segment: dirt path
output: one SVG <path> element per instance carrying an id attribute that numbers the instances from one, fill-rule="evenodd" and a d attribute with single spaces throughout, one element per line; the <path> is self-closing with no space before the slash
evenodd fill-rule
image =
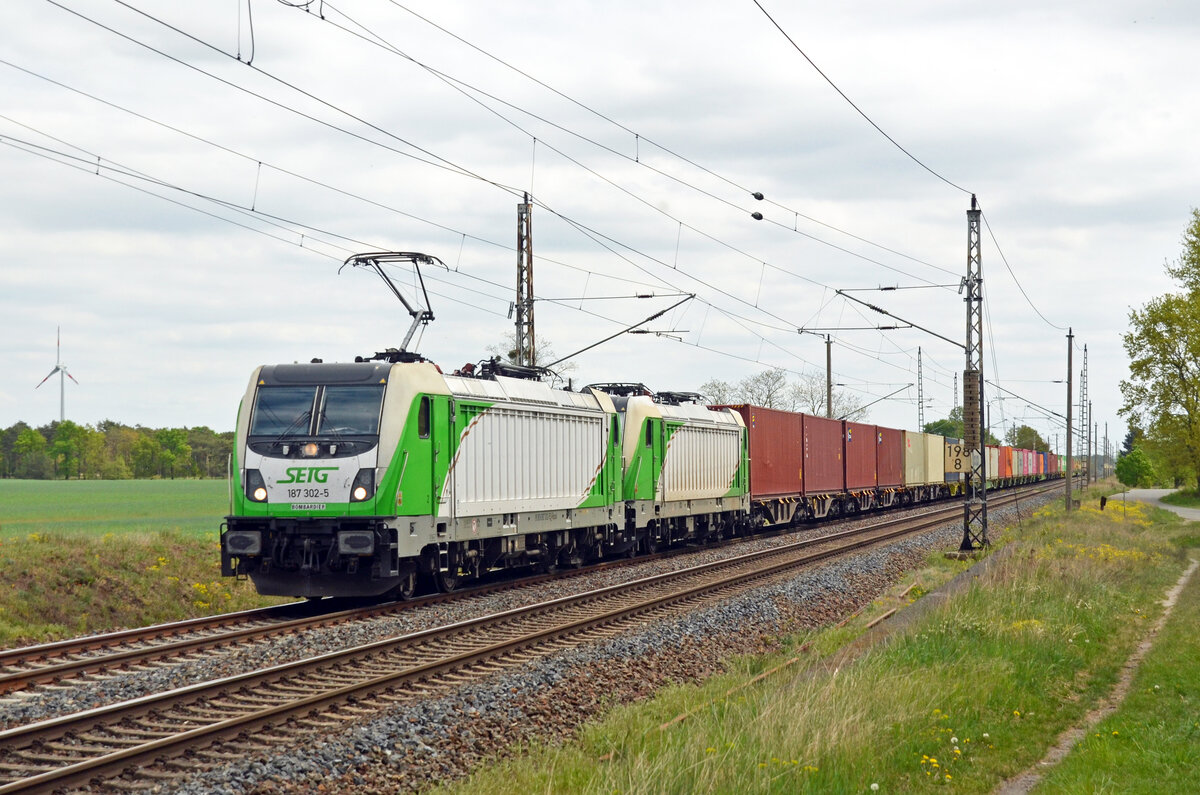
<path id="1" fill-rule="evenodd" d="M 1166 594 L 1163 601 L 1164 611 L 1152 628 L 1126 662 L 1117 683 L 1107 697 L 1085 716 L 1083 724 L 1067 730 L 1058 737 L 1056 743 L 1040 761 L 1028 770 L 1004 782 L 993 791 L 993 795 L 1027 795 L 1041 780 L 1045 771 L 1065 758 L 1075 744 L 1089 732 L 1095 725 L 1115 711 L 1124 700 L 1142 660 L 1171 614 L 1179 595 L 1200 565 L 1200 560 L 1192 558 L 1189 566 L 1176 583 Z"/>

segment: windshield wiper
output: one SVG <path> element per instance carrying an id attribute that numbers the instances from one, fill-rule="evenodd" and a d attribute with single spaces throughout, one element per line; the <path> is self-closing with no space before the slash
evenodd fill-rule
<path id="1" fill-rule="evenodd" d="M 312 410 L 310 409 L 297 416 L 288 427 L 283 430 L 274 440 L 271 444 L 278 444 L 286 437 L 294 431 L 302 422 L 306 423 L 312 417 Z"/>

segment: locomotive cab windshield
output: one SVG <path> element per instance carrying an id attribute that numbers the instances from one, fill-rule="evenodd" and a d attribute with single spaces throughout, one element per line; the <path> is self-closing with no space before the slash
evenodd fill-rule
<path id="1" fill-rule="evenodd" d="M 341 457 L 362 454 L 377 445 L 388 367 L 369 363 L 349 365 L 312 364 L 306 365 L 282 365 L 264 369 L 254 396 L 248 432 L 248 447 L 259 454 L 287 458 Z"/>
<path id="2" fill-rule="evenodd" d="M 308 385 L 304 386 L 262 386 L 258 389 L 252 411 L 249 433 L 250 447 L 261 453 L 288 456 L 294 452 L 298 456 L 344 455 L 364 452 L 377 442 L 384 391 L 384 385 L 356 386 L 328 385 Z M 316 448 L 306 448 L 306 442 L 316 444 Z"/>

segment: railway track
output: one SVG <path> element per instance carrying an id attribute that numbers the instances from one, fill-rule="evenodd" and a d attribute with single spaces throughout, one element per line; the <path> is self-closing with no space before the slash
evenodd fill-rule
<path id="1" fill-rule="evenodd" d="M 957 506 L 917 517 L 908 517 L 811 539 L 391 639 L 0 732 L 0 793 L 54 791 L 102 780 L 104 788 L 141 788 L 157 781 L 180 778 L 279 743 L 295 742 L 297 736 L 332 729 L 400 702 L 437 691 L 550 652 L 621 632 L 633 624 L 670 615 L 710 600 L 724 598 L 792 570 L 862 547 L 939 526 L 962 514 Z M 1027 496 L 1022 493 L 1008 496 L 1009 501 Z"/>
<path id="2" fill-rule="evenodd" d="M 565 571 L 480 584 L 447 594 L 434 594 L 403 602 L 363 604 L 347 600 L 289 604 L 120 631 L 28 647 L 0 650 L 0 696 L 40 685 L 64 683 L 86 676 L 143 666 L 165 660 L 184 661 L 218 649 L 335 625 L 350 620 L 362 620 L 420 607 L 534 585 L 558 578 L 577 576 L 581 572 Z M 612 560 L 586 568 L 586 572 L 626 566 L 687 553 L 691 549 L 673 549 L 630 560 Z M 710 550 L 743 540 L 738 539 L 709 546 Z"/>
<path id="3" fill-rule="evenodd" d="M 581 569 L 487 582 L 447 593 L 432 594 L 405 601 L 362 604 L 364 600 L 326 600 L 322 602 L 301 602 L 125 630 L 32 646 L 0 650 L 0 696 L 39 685 L 60 684 L 88 675 L 98 675 L 166 660 L 182 660 L 220 648 L 332 626 L 351 620 L 363 620 L 426 606 L 527 587 L 554 580 L 686 554 L 693 550 L 681 547 L 635 558 L 607 561 Z M 713 550 L 742 538 L 707 546 Z"/>
<path id="4" fill-rule="evenodd" d="M 132 629 L 31 646 L 0 650 L 0 696 L 41 684 L 58 684 L 77 677 L 203 653 L 218 648 L 340 624 L 345 621 L 367 619 L 426 606 L 522 588 L 553 580 L 685 554 L 691 549 L 667 550 L 638 558 L 606 561 L 578 570 L 570 570 L 481 583 L 447 593 L 431 594 L 404 601 L 372 602 L 350 599 L 300 602 Z M 710 550 L 724 544 L 710 544 Z"/>

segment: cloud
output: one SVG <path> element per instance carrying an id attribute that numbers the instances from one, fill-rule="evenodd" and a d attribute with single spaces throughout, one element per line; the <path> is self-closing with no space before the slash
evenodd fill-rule
<path id="1" fill-rule="evenodd" d="M 419 250 L 440 256 L 454 272 L 428 273 L 436 321 L 424 331 L 419 348 L 450 368 L 479 359 L 512 328 L 506 312 L 515 284 L 515 204 L 532 187 L 536 293 L 550 299 L 695 291 L 699 299 L 651 325 L 682 337 L 625 336 L 578 357 L 579 380 L 640 380 L 657 387 L 690 389 L 713 377 L 734 381 L 769 366 L 823 369 L 824 341 L 794 332 L 800 325 L 867 326 L 887 321 L 834 295 L 837 288 L 956 283 L 964 262 L 968 197 L 921 166 L 977 193 L 1001 248 L 985 236 L 989 378 L 1053 381 L 1064 376 L 1064 332 L 1040 320 L 1009 276 L 1006 260 L 1039 310 L 1089 343 L 1096 412 L 1116 426 L 1127 308 L 1170 288 L 1160 263 L 1177 255 L 1200 167 L 1190 134 L 1200 123 L 1196 87 L 1186 73 L 1199 16 L 1195 9 L 1112 2 L 1078 7 L 1020 3 L 998 8 L 935 3 L 766 8 L 848 97 L 922 163 L 907 158 L 851 108 L 752 5 L 609 3 L 533 7 L 419 3 L 410 7 L 568 96 L 554 93 L 396 7 L 352 3 L 322 19 L 282 5 L 256 5 L 253 28 L 237 11 L 146 0 L 137 6 L 244 60 L 240 63 L 125 9 L 87 8 L 82 13 L 218 77 L 209 77 L 55 8 L 19 0 L 0 38 L 7 60 L 194 136 L 145 120 L 2 65 L 0 244 L 0 426 L 57 418 L 57 401 L 33 387 L 53 364 L 54 327 L 63 326 L 63 355 L 81 384 L 66 396 L 72 418 L 229 429 L 248 375 L 257 363 L 348 358 L 397 344 L 409 324 L 398 301 L 366 273 L 337 272 L 344 257 L 363 249 Z M 922 347 L 928 400 L 947 410 L 962 352 L 920 332 L 843 331 L 834 348 L 835 377 L 878 397 L 916 379 L 916 347 Z M 538 303 L 538 332 L 564 355 L 639 321 L 675 298 Z M 870 300 L 948 335 L 962 335 L 965 310 L 954 288 L 864 294 Z M 872 408 L 881 424 L 915 426 L 915 392 Z M 525 110 L 446 83 L 421 66 L 337 28 L 376 36 L 411 58 Z M 1062 403 L 1062 385 L 1028 384 L 1015 391 L 1050 405 Z M 13 145 L 16 139 L 81 158 L 68 166 Z M 128 181 L 165 199 L 110 181 L 117 163 L 149 178 Z"/>

